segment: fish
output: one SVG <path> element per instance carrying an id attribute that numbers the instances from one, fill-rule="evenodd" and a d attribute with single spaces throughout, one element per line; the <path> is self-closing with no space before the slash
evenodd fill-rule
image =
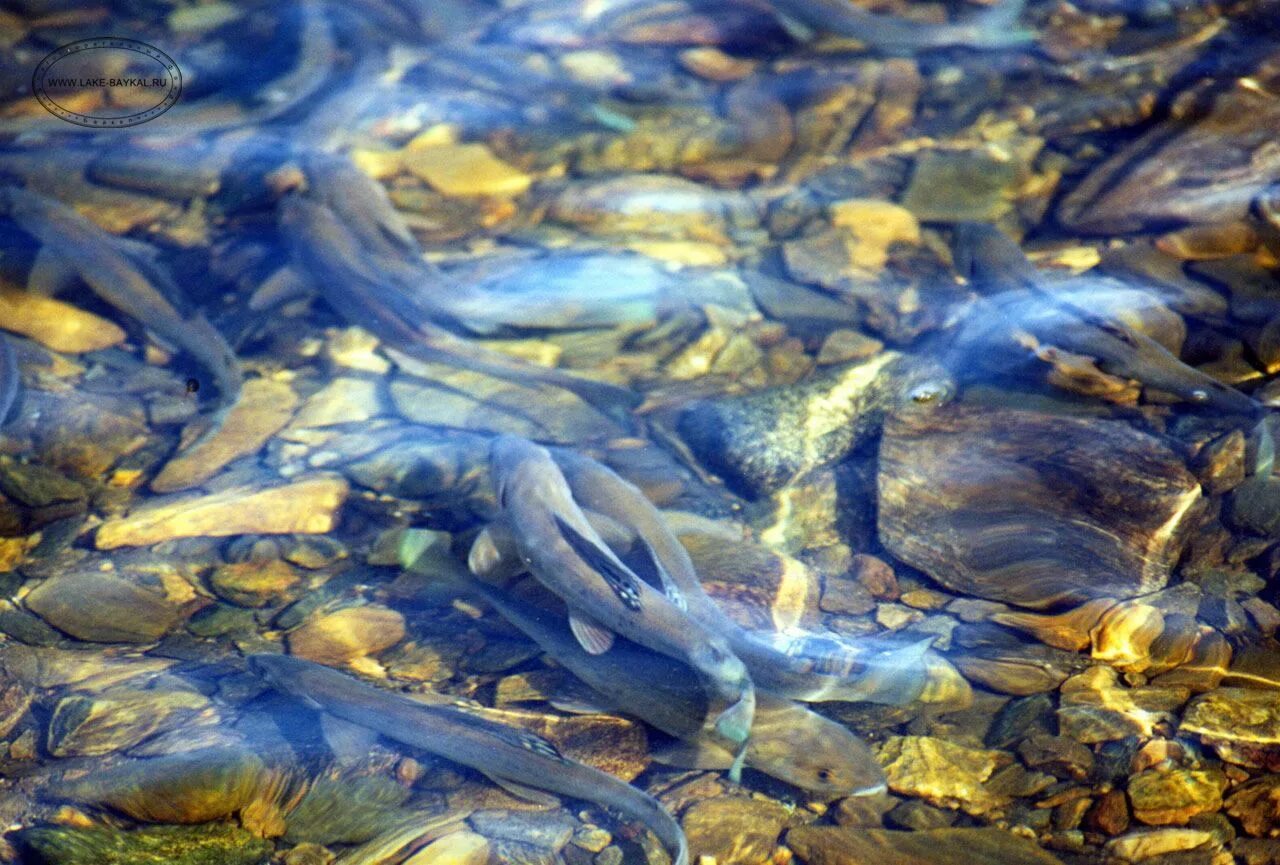
<path id="1" fill-rule="evenodd" d="M 538 581 L 566 602 L 570 628 L 585 650 L 598 655 L 610 649 L 618 634 L 653 650 L 685 662 L 694 668 L 716 703 L 728 705 L 716 718 L 713 728 L 736 748 L 731 778 L 738 776 L 754 713 L 755 690 L 745 666 L 722 637 L 701 627 L 680 608 L 684 601 L 670 589 L 661 591 L 638 577 L 609 549 L 575 502 L 564 476 L 546 449 L 518 436 L 497 436 L 490 445 L 489 464 L 501 514 L 506 518 L 518 555 Z"/>
<path id="2" fill-rule="evenodd" d="M 472 768 L 519 796 L 544 802 L 537 791 L 548 791 L 612 808 L 649 828 L 665 846 L 674 865 L 688 865 L 687 841 L 681 828 L 669 812 L 653 797 L 609 774 L 562 756 L 552 743 L 528 731 L 509 727 L 478 714 L 465 703 L 439 695 L 427 702 L 366 683 L 353 676 L 316 663 L 285 655 L 257 654 L 247 656 L 248 667 L 272 687 L 332 716 L 374 731 L 387 738 Z"/>
<path id="3" fill-rule="evenodd" d="M 207 370 L 219 394 L 218 404 L 225 412 L 239 397 L 243 376 L 236 355 L 223 337 L 200 313 L 184 317 L 166 296 L 181 296 L 171 277 L 155 262 L 140 252 L 141 245 L 115 237 L 67 206 L 27 189 L 10 186 L 0 188 L 0 213 L 42 243 L 42 252 L 54 255 L 71 268 L 94 293 L 121 312 L 137 320 L 157 336 L 192 357 Z"/>
<path id="4" fill-rule="evenodd" d="M 652 552 L 661 573 L 654 578 L 659 582 L 670 584 L 682 595 L 690 616 L 703 627 L 726 638 L 735 654 L 742 660 L 758 689 L 771 694 L 807 702 L 854 701 L 906 704 L 917 698 L 925 686 L 924 655 L 932 640 L 924 640 L 878 652 L 860 652 L 853 662 L 854 670 L 848 675 L 831 675 L 820 671 L 814 653 L 786 654 L 733 621 L 705 591 L 688 552 L 667 525 L 660 512 L 639 489 L 596 460 L 566 449 L 556 449 L 553 457 L 563 473 L 574 500 L 590 515 L 598 513 L 635 534 Z M 614 528 L 609 534 L 618 539 L 619 531 Z M 793 641 L 797 647 L 807 644 Z M 647 560 L 641 556 L 637 565 Z"/>
<path id="5" fill-rule="evenodd" d="M 539 367 L 483 348 L 452 332 L 466 328 L 448 305 L 449 296 L 470 296 L 423 260 L 421 249 L 388 199 L 384 189 L 346 161 L 317 154 L 303 161 L 306 171 L 305 188 L 294 189 L 281 198 L 278 215 L 280 230 L 292 257 L 303 272 L 310 274 L 326 302 L 343 318 L 366 329 L 392 347 L 421 361 L 463 365 L 480 372 L 530 385 L 544 384 L 564 388 L 612 417 L 625 419 L 641 398 L 628 388 Z"/>
<path id="6" fill-rule="evenodd" d="M 0 427 L 8 421 L 20 394 L 21 388 L 20 374 L 16 356 L 12 346 L 8 339 L 0 333 Z"/>
<path id="7" fill-rule="evenodd" d="M 1006 344 L 1055 346 L 1093 359 L 1101 370 L 1174 395 L 1191 404 L 1231 415 L 1258 417 L 1264 409 L 1257 400 L 1182 362 L 1155 339 L 1090 309 L 1090 299 L 1120 286 L 1107 278 L 1087 275 L 1059 281 L 1036 277 L 1037 272 L 1014 241 L 992 227 L 985 231 L 969 225 L 958 235 L 970 273 L 982 273 L 989 282 L 1006 289 L 975 303 L 959 323 L 951 353 L 952 363 L 988 355 L 994 345 Z"/>
<path id="8" fill-rule="evenodd" d="M 708 737 L 700 721 L 707 713 L 707 694 L 688 665 L 620 638 L 609 652 L 595 656 L 582 648 L 564 625 L 562 612 L 533 603 L 470 577 L 462 588 L 478 595 L 496 611 L 603 698 L 599 708 L 634 716 L 682 742 L 655 755 L 658 759 L 692 768 L 731 769 L 735 756 Z M 765 694 L 758 694 L 744 764 L 829 801 L 838 797 L 874 795 L 885 790 L 884 774 L 867 744 L 842 725 L 791 701 Z"/>
<path id="9" fill-rule="evenodd" d="M 991 8 L 962 23 L 932 24 L 866 11 L 850 0 L 773 0 L 773 5 L 783 16 L 814 30 L 857 39 L 876 49 L 892 52 L 910 52 L 955 46 L 991 49 L 1013 47 L 1030 42 L 1035 34 L 1015 26 L 1026 0 L 1002 0 Z"/>

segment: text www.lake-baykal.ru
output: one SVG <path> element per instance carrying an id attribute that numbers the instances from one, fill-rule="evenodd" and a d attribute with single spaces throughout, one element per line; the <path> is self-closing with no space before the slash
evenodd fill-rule
<path id="1" fill-rule="evenodd" d="M 45 81 L 46 88 L 112 87 L 168 87 L 170 81 L 166 78 L 50 78 Z"/>

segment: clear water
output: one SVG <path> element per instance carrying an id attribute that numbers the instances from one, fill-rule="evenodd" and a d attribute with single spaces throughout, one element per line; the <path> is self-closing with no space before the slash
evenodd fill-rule
<path id="1" fill-rule="evenodd" d="M 827 2 L 301 3 L 6 4 L 0 8 L 0 330 L 0 861 L 70 863 L 658 862 L 679 850 L 730 862 L 1275 861 L 1280 670 L 1274 578 L 1280 506 L 1271 415 L 1280 363 L 1280 10 L 1275 3 L 879 3 L 864 10 Z"/>

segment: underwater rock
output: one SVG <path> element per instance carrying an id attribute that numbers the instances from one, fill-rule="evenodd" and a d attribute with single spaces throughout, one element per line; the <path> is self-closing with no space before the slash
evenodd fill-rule
<path id="1" fill-rule="evenodd" d="M 863 865 L 874 862 L 895 865 L 1060 865 L 1060 860 L 1029 839 L 995 828 L 932 829 L 912 832 L 825 826 L 806 826 L 793 829 L 786 835 L 786 843 L 807 865 Z"/>
<path id="2" fill-rule="evenodd" d="M 337 843 L 356 844 L 367 841 L 398 824 L 406 815 L 400 807 L 407 799 L 410 791 L 384 775 L 352 775 L 333 770 L 316 778 L 300 801 L 286 816 L 287 824 L 284 840 L 293 843 L 305 841 L 325 845 Z"/>
<path id="3" fill-rule="evenodd" d="M 718 865 L 752 865 L 770 860 L 778 846 L 779 837 L 786 826 L 795 825 L 795 818 L 788 808 L 772 801 L 729 797 L 720 797 L 696 802 L 684 813 L 681 822 L 688 839 L 691 859 L 697 861 L 702 857 L 714 857 Z"/>
<path id="4" fill-rule="evenodd" d="M 431 144 L 417 147 L 412 142 L 403 152 L 402 160 L 405 168 L 442 194 L 452 197 L 487 196 L 516 196 L 526 191 L 534 179 L 495 156 L 486 145 L 478 143 Z"/>
<path id="5" fill-rule="evenodd" d="M 1187 688 L 1146 686 L 1129 688 L 1121 685 L 1117 671 L 1108 666 L 1096 665 L 1068 679 L 1061 685 L 1058 712 L 1059 734 L 1086 744 L 1118 740 L 1133 736 L 1152 737 L 1157 725 L 1171 725 L 1174 719 L 1172 714 L 1186 702 L 1190 695 Z"/>
<path id="6" fill-rule="evenodd" d="M 298 583 L 301 577 L 291 565 L 279 559 L 272 559 L 264 562 L 252 561 L 232 563 L 218 567 L 209 577 L 210 587 L 221 597 L 235 604 L 247 607 L 262 607 L 277 599 Z"/>
<path id="7" fill-rule="evenodd" d="M 463 830 L 448 834 L 432 842 L 405 860 L 404 865 L 486 865 L 489 859 L 490 845 L 486 838 L 473 832 Z"/>
<path id="8" fill-rule="evenodd" d="M 370 604 L 340 609 L 311 618 L 286 636 L 291 654 L 328 666 L 340 666 L 350 660 L 379 652 L 396 644 L 405 636 L 405 620 L 400 613 L 379 605 Z"/>
<path id="9" fill-rule="evenodd" d="M 902 205 L 921 221 L 961 222 L 966 221 L 993 222 L 1012 209 L 1018 175 L 1023 166 L 993 145 L 983 149 L 963 150 L 928 150 L 917 157 L 909 184 L 902 197 Z"/>
<path id="10" fill-rule="evenodd" d="M 732 543 L 721 536 L 688 533 L 679 535 L 680 542 L 685 547 L 706 590 L 733 620 L 747 628 L 765 630 L 785 630 L 816 619 L 820 585 L 819 577 L 801 561 L 760 544 L 741 539 Z"/>
<path id="11" fill-rule="evenodd" d="M 1004 646 L 979 646 L 957 654 L 952 661 L 967 679 L 997 692 L 1020 696 L 1054 691 L 1071 675 L 1081 669 L 1084 661 L 1073 653 L 1033 644 Z"/>
<path id="12" fill-rule="evenodd" d="M 1236 819 L 1248 834 L 1259 837 L 1268 835 L 1275 826 L 1280 824 L 1280 775 L 1273 774 L 1248 781 L 1234 788 L 1225 801 L 1225 813 Z"/>
<path id="13" fill-rule="evenodd" d="M 71 570 L 48 578 L 35 587 L 24 600 L 27 608 L 58 629 L 81 640 L 108 643 L 153 643 L 180 623 L 199 604 L 191 587 L 178 574 L 173 574 L 154 590 L 140 584 L 138 575 L 127 572 L 104 572 L 95 568 Z"/>
<path id="14" fill-rule="evenodd" d="M 158 733 L 186 724 L 216 722 L 216 714 L 208 699 L 194 691 L 154 689 L 144 690 L 125 687 L 118 687 L 93 695 L 72 695 L 59 701 L 49 722 L 46 747 L 56 757 L 100 755 L 127 749 Z"/>
<path id="15" fill-rule="evenodd" d="M 951 393 L 951 381 L 939 367 L 895 352 L 885 352 L 869 360 L 819 372 L 799 384 L 769 389 L 744 397 L 702 401 L 688 407 L 679 418 L 677 430 L 703 464 L 722 477 L 733 490 L 751 498 L 774 492 L 807 472 L 839 461 L 878 430 L 888 410 L 913 403 L 931 404 L 945 400 Z"/>
<path id="16" fill-rule="evenodd" d="M 1004 752 L 972 748 L 939 738 L 924 736 L 892 736 L 881 746 L 878 757 L 884 768 L 890 789 L 897 793 L 920 798 L 941 807 L 957 808 L 978 816 L 997 810 L 1008 804 L 1009 799 L 988 791 L 983 784 L 997 768 L 1010 759 Z"/>
<path id="17" fill-rule="evenodd" d="M 136 508 L 126 516 L 108 520 L 97 531 L 95 542 L 98 549 L 112 549 L 124 546 L 144 546 L 175 538 L 251 534 L 325 533 L 332 530 L 348 492 L 348 482 L 337 476 L 317 475 L 274 486 L 244 486 L 196 497 L 181 495 L 160 497 Z"/>
<path id="18" fill-rule="evenodd" d="M 1167 828 L 1152 830 L 1140 830 L 1109 840 L 1104 847 L 1105 854 L 1125 862 L 1141 862 L 1158 857 L 1160 861 L 1170 861 L 1162 857 L 1171 857 L 1179 852 L 1211 848 L 1214 836 L 1206 830 L 1182 828 Z"/>
<path id="19" fill-rule="evenodd" d="M 173 492 L 195 486 L 211 478 L 230 462 L 241 457 L 258 452 L 265 443 L 288 423 L 297 402 L 297 396 L 288 384 L 270 379 L 250 379 L 243 384 L 239 400 L 232 406 L 216 432 L 177 453 L 151 482 L 151 489 L 159 493 Z"/>
<path id="20" fill-rule="evenodd" d="M 241 748 L 214 748 L 193 751 L 143 760 L 131 760 L 95 771 L 81 779 L 54 785 L 49 791 L 50 796 L 75 802 L 108 806 L 142 822 L 182 824 L 203 823 L 219 819 L 237 812 L 253 800 L 265 782 L 266 767 L 256 755 Z"/>
<path id="21" fill-rule="evenodd" d="M 203 826 L 165 826 L 147 827 L 129 831 L 104 827 L 40 827 L 23 830 L 17 834 L 18 844 L 33 865 L 213 865 L 258 865 L 270 855 L 272 849 L 270 843 L 230 824 L 216 823 Z"/>
<path id="22" fill-rule="evenodd" d="M 1127 787 L 1134 817 L 1141 822 L 1151 825 L 1185 824 L 1196 815 L 1219 811 L 1223 805 L 1222 794 L 1228 783 L 1222 771 L 1214 769 L 1172 769 L 1167 771 L 1150 770 L 1139 773 L 1130 778 Z"/>
<path id="23" fill-rule="evenodd" d="M 55 351 L 76 354 L 104 349 L 124 342 L 126 335 L 123 329 L 111 321 L 57 299 L 43 296 L 36 292 L 18 290 L 0 283 L 0 320 L 5 321 L 5 330 L 25 336 Z"/>
<path id="24" fill-rule="evenodd" d="M 880 450 L 879 491 L 879 530 L 881 542 L 894 554 L 951 589 L 1038 609 L 1070 600 L 1085 602 L 1101 596 L 1126 598 L 1163 588 L 1193 524 L 1201 488 L 1179 458 L 1159 441 L 1117 421 L 1049 415 L 1023 410 L 954 405 L 932 411 L 889 414 Z"/>
<path id="25" fill-rule="evenodd" d="M 1178 729 L 1179 735 L 1196 736 L 1204 743 L 1211 746 L 1223 760 L 1240 765 L 1263 768 L 1269 771 L 1280 771 L 1280 702 L 1276 698 L 1276 692 L 1269 689 L 1219 688 L 1195 697 L 1187 707 Z"/>

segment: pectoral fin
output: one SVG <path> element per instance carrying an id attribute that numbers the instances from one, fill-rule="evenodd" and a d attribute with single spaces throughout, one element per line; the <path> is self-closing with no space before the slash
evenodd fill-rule
<path id="1" fill-rule="evenodd" d="M 569 623 L 572 632 L 583 649 L 590 654 L 598 655 L 608 651 L 612 646 L 615 640 L 615 635 L 610 631 L 579 613 L 571 611 L 569 615 Z"/>
<path id="2" fill-rule="evenodd" d="M 370 729 L 334 716 L 322 711 L 320 721 L 325 740 L 340 763 L 354 763 L 367 759 L 378 738 L 378 734 Z"/>
<path id="3" fill-rule="evenodd" d="M 53 297 L 58 295 L 73 283 L 77 276 L 75 269 L 67 263 L 66 259 L 48 246 L 42 246 L 34 257 L 28 275 L 26 287 L 30 293 L 45 297 Z"/>
<path id="4" fill-rule="evenodd" d="M 488 580 L 509 578 L 525 570 L 506 525 L 496 522 L 484 528 L 476 538 L 471 547 L 468 556 L 468 566 L 472 574 Z"/>
<path id="5" fill-rule="evenodd" d="M 510 780 L 496 775 L 486 775 L 489 779 L 512 795 L 525 801 L 545 807 L 557 807 L 561 804 L 559 798 L 554 795 Z"/>
<path id="6" fill-rule="evenodd" d="M 613 555 L 585 537 L 557 514 L 554 518 L 561 536 L 579 558 L 602 577 L 626 607 L 632 610 L 640 610 L 640 579 L 633 573 L 615 559 Z"/>
<path id="7" fill-rule="evenodd" d="M 672 766 L 691 769 L 726 770 L 731 768 L 734 762 L 734 757 L 730 752 L 711 743 L 676 741 L 652 750 L 650 755 L 658 762 Z"/>

